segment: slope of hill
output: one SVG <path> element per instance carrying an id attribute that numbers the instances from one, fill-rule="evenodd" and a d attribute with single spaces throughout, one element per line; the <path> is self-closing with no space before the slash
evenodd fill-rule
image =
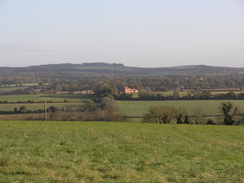
<path id="1" fill-rule="evenodd" d="M 198 65 L 181 66 L 171 67 L 146 68 L 138 67 L 134 67 L 124 66 L 123 64 L 107 63 L 101 63 L 93 63 L 71 64 L 70 63 L 64 64 L 54 64 L 34 66 L 24 67 L 0 67 L 1 74 L 6 73 L 30 73 L 28 72 L 37 73 L 51 73 L 55 74 L 60 73 L 66 73 L 66 74 L 70 73 L 75 74 L 75 73 L 80 74 L 84 73 L 99 74 L 111 74 L 111 73 L 115 75 L 120 74 L 150 75 L 188 75 L 211 74 L 229 74 L 233 73 L 244 72 L 244 68 L 219 67 L 214 66 Z"/>

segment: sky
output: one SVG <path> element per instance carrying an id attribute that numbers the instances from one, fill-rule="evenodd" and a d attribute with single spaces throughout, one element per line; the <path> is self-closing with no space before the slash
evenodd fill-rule
<path id="1" fill-rule="evenodd" d="M 96 0 L 43 0 L 39 1 L 35 0 L 0 0 L 0 67 L 8 66 L 13 67 L 19 67 L 48 64 L 71 63 L 78 64 L 89 62 L 122 63 L 127 66 L 146 67 L 164 67 L 186 65 L 202 65 L 236 67 L 244 67 L 244 0 L 206 0 L 202 1 L 190 0 Z"/>

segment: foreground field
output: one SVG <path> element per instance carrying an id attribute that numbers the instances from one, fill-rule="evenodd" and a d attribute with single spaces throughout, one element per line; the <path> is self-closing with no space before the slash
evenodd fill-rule
<path id="1" fill-rule="evenodd" d="M 244 130 L 243 126 L 220 126 L 166 125 L 122 123 L 90 122 L 36 122 L 2 121 L 0 124 L 0 182 L 110 182 L 203 182 L 222 182 L 220 183 L 231 182 L 240 183 L 244 181 L 244 177 L 243 173 L 244 169 Z"/>
<path id="2" fill-rule="evenodd" d="M 222 103 L 227 101 L 225 100 L 179 100 L 175 101 L 116 101 L 116 102 L 120 109 L 125 115 L 132 116 L 141 116 L 146 113 L 147 113 L 149 108 L 152 106 L 160 105 L 173 106 L 177 108 L 182 107 L 180 108 L 184 108 L 190 116 L 193 110 L 193 109 L 197 107 L 201 107 L 204 114 L 209 115 L 217 115 L 219 114 L 219 110 L 218 106 Z M 234 104 L 238 106 L 239 112 L 239 113 L 243 114 L 244 112 L 244 101 L 242 100 L 228 100 L 230 101 Z"/>

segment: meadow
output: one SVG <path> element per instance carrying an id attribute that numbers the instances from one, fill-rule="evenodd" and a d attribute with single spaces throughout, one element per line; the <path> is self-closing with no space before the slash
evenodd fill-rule
<path id="1" fill-rule="evenodd" d="M 12 92 L 19 89 L 25 89 L 31 86 L 36 86 L 39 84 L 37 83 L 26 83 L 19 85 L 20 84 L 16 84 L 2 85 L 0 87 L 0 93 L 3 92 L 3 93 L 7 93 Z M 49 85 L 47 84 L 49 83 L 45 84 L 45 85 Z"/>
<path id="2" fill-rule="evenodd" d="M 0 101 L 16 102 L 21 101 L 21 102 L 25 102 L 29 100 L 36 102 L 38 102 L 43 101 L 43 97 L 49 97 L 48 101 L 49 100 L 50 100 L 54 102 L 63 102 L 64 100 L 73 101 L 80 101 L 84 99 L 94 99 L 95 97 L 95 95 L 87 94 L 42 94 L 38 95 L 0 95 Z"/>
<path id="3" fill-rule="evenodd" d="M 15 86 L 11 87 L 0 87 L 0 93 L 7 93 L 12 92 L 19 89 L 25 89 L 28 87 L 21 86 L 23 87 L 19 86 L 17 87 Z"/>
<path id="4" fill-rule="evenodd" d="M 242 183 L 244 180 L 244 159 L 243 155 L 244 151 L 244 130 L 243 126 L 224 126 L 178 125 L 162 125 L 152 124 L 101 122 L 49 122 L 17 121 L 0 121 L 0 182 L 10 183 L 15 182 L 65 182 L 69 183 L 76 182 L 170 182 L 178 183 L 187 182 L 199 182 L 203 183 L 218 182 L 225 183 L 229 182 Z"/>
<path id="5" fill-rule="evenodd" d="M 50 94 L 48 95 L 0 95 L 0 101 L 5 102 L 3 101 L 8 101 L 8 103 L 1 104 L 0 106 L 0 110 L 6 111 L 10 110 L 14 110 L 14 108 L 15 108 L 19 109 L 21 106 L 25 106 L 27 110 L 34 110 L 43 109 L 43 104 L 44 100 L 43 97 L 48 97 L 47 101 L 52 101 L 52 103 L 47 103 L 47 107 L 54 106 L 60 109 L 63 108 L 76 107 L 81 105 L 82 101 L 86 100 L 87 99 L 94 99 L 96 95 L 84 94 Z M 17 103 L 18 101 L 21 102 L 33 101 L 36 103 Z"/>
<path id="6" fill-rule="evenodd" d="M 25 106 L 27 110 L 37 110 L 42 109 L 44 108 L 44 104 L 42 103 L 19 103 L 15 104 L 0 104 L 0 110 L 5 111 L 9 111 L 9 110 L 13 111 L 15 107 L 16 108 L 19 109 L 20 107 Z M 59 109 L 72 107 L 76 107 L 81 105 L 81 103 L 75 103 L 77 104 L 73 103 L 47 103 L 47 108 L 51 106 L 57 107 Z"/>
<path id="7" fill-rule="evenodd" d="M 185 109 L 186 110 L 188 114 L 192 114 L 193 109 L 197 107 L 201 107 L 202 109 L 203 114 L 210 115 L 219 115 L 219 107 L 221 103 L 226 102 L 226 100 L 180 100 L 174 101 L 116 101 L 116 102 L 120 109 L 122 113 L 123 113 L 128 116 L 141 116 L 146 113 L 147 113 L 149 108 L 152 106 L 160 105 L 173 106 L 177 108 L 181 107 Z M 244 113 L 244 104 L 243 100 L 227 100 L 238 106 L 239 110 L 239 113 Z"/>
<path id="8" fill-rule="evenodd" d="M 212 95 L 226 94 L 230 92 L 232 90 L 228 91 L 221 91 L 215 90 L 217 91 L 210 91 Z M 159 93 L 164 95 L 165 96 L 172 96 L 174 92 L 172 89 L 171 91 L 165 92 L 156 92 L 154 93 Z M 188 94 L 192 92 L 190 91 L 182 91 L 184 92 L 179 92 L 179 96 L 182 97 L 186 97 L 184 96 L 190 95 Z M 244 93 L 244 91 L 234 91 L 235 95 L 236 94 Z"/>
<path id="9" fill-rule="evenodd" d="M 40 85 L 37 83 L 25 83 L 21 84 L 21 85 L 22 86 L 24 87 L 35 86 Z M 2 88 L 11 87 L 16 87 L 20 86 L 20 85 L 20 84 L 10 84 L 6 85 L 2 85 Z M 45 84 L 43 85 L 50 85 L 47 83 Z"/>

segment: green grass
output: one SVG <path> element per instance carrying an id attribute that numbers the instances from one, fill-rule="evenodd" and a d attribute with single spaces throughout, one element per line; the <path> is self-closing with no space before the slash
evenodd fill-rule
<path id="1" fill-rule="evenodd" d="M 21 86 L 29 87 L 30 86 L 36 86 L 40 84 L 37 83 L 25 83 L 21 84 Z M 20 84 L 9 84 L 7 85 L 2 85 L 1 88 L 12 87 L 16 87 L 20 86 Z M 45 83 L 44 85 L 49 85 L 49 83 Z"/>
<path id="2" fill-rule="evenodd" d="M 25 102 L 29 100 L 36 102 L 43 102 L 43 101 L 42 97 L 47 96 L 51 97 L 47 100 L 50 100 L 54 102 L 52 103 L 47 103 L 47 107 L 54 106 L 60 109 L 63 108 L 72 107 L 76 108 L 77 106 L 81 105 L 82 101 L 83 101 L 87 99 L 91 99 L 95 98 L 95 95 L 83 94 L 52 94 L 50 95 L 0 95 L 0 101 L 16 102 L 18 101 Z M 19 109 L 21 106 L 25 106 L 27 110 L 35 110 L 42 109 L 44 108 L 43 103 L 10 103 L 8 104 L 0 104 L 0 110 L 5 111 L 14 110 L 14 108 L 15 108 Z M 64 99 L 65 100 L 70 101 L 64 103 Z"/>
<path id="3" fill-rule="evenodd" d="M 15 182 L 65 182 L 69 183 L 76 182 L 172 182 L 176 183 L 189 182 L 202 182 L 200 183 L 219 182 L 224 183 L 231 182 L 240 183 L 244 181 L 244 159 L 243 155 L 244 151 L 244 126 L 223 126 L 167 125 L 130 123 L 85 122 L 38 122 L 2 121 L 0 124 L 0 182 L 10 183 Z"/>
<path id="4" fill-rule="evenodd" d="M 43 101 L 42 97 L 47 96 L 51 97 L 47 100 L 51 100 L 54 102 L 63 102 L 64 100 L 73 101 L 80 101 L 86 99 L 94 99 L 95 97 L 95 95 L 85 94 L 49 94 L 45 95 L 43 94 L 41 95 L 0 95 L 0 101 L 16 102 L 19 101 L 26 102 L 24 101 L 32 100 L 36 102 L 41 101 Z"/>
<path id="5" fill-rule="evenodd" d="M 32 86 L 36 86 L 40 84 L 36 83 L 25 83 L 21 85 L 24 86 L 28 86 L 26 87 Z M 43 84 L 46 85 L 46 86 L 50 84 L 48 83 Z"/>
<path id="6" fill-rule="evenodd" d="M 44 109 L 44 104 L 42 103 L 19 103 L 21 104 L 17 103 L 19 104 L 1 104 L 0 106 L 0 110 L 5 111 L 7 111 L 12 110 L 13 112 L 14 108 L 15 108 L 19 109 L 21 106 L 25 106 L 27 110 L 35 110 Z M 67 108 L 72 107 L 76 108 L 82 104 L 80 103 L 47 103 L 47 108 L 51 106 L 52 106 L 56 107 L 60 109 L 63 108 Z"/>
<path id="7" fill-rule="evenodd" d="M 201 107 L 203 111 L 204 114 L 209 115 L 218 115 L 219 111 L 218 107 L 222 102 L 226 102 L 223 100 L 185 100 L 183 101 L 179 100 L 177 101 L 116 101 L 116 102 L 120 109 L 125 115 L 132 116 L 141 116 L 146 113 L 147 113 L 149 108 L 152 106 L 160 105 L 173 106 L 177 108 L 180 107 L 185 109 L 188 113 L 189 114 L 191 114 L 193 109 L 196 107 Z M 244 113 L 244 104 L 243 100 L 230 100 L 233 104 L 237 105 L 240 113 Z"/>
<path id="8" fill-rule="evenodd" d="M 211 91 L 212 96 L 213 95 L 222 94 L 226 94 L 230 92 L 231 91 Z M 160 93 L 164 95 L 165 96 L 172 96 L 173 95 L 173 91 L 168 91 L 170 92 L 157 92 L 155 93 Z M 187 96 L 189 92 L 179 92 L 180 97 L 182 97 Z M 244 93 L 243 91 L 234 91 L 235 95 L 236 94 Z"/>
<path id="9" fill-rule="evenodd" d="M 37 83 L 24 83 L 26 84 L 22 84 L 21 87 L 19 84 L 15 84 L 5 85 L 0 86 L 0 93 L 3 92 L 3 93 L 7 93 L 12 92 L 19 89 L 25 89 L 31 86 L 36 86 L 40 84 Z M 43 85 L 50 85 L 47 83 L 45 84 Z"/>
<path id="10" fill-rule="evenodd" d="M 165 96 L 172 96 L 174 92 L 172 91 L 168 91 L 170 92 L 155 92 L 158 93 L 163 94 Z M 179 92 L 180 97 L 183 97 L 187 95 L 189 93 L 187 92 Z"/>
<path id="11" fill-rule="evenodd" d="M 28 88 L 24 86 L 20 87 L 21 86 L 15 87 L 16 86 L 12 87 L 0 87 L 0 93 L 7 93 L 12 92 L 19 89 L 24 89 Z"/>
<path id="12" fill-rule="evenodd" d="M 230 92 L 231 91 L 211 91 L 211 94 L 215 95 L 218 94 L 226 94 Z M 232 91 L 236 94 L 244 93 L 243 91 Z"/>

